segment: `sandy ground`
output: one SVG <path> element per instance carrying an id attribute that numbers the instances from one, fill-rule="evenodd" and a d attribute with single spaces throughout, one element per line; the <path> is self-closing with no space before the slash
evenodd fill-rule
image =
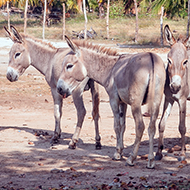
<path id="1" fill-rule="evenodd" d="M 176 103 L 168 120 L 165 132 L 165 143 L 164 156 L 161 161 L 157 161 L 155 169 L 146 169 L 147 162 L 146 157 L 148 153 L 148 133 L 147 129 L 149 118 L 144 118 L 146 125 L 142 141 L 134 167 L 125 166 L 125 161 L 129 155 L 135 138 L 135 131 L 134 124 L 129 105 L 127 113 L 127 126 L 124 138 L 124 156 L 122 161 L 113 161 L 112 158 L 115 151 L 116 140 L 115 133 L 113 129 L 113 118 L 106 92 L 100 86 L 100 131 L 103 145 L 101 150 L 95 150 L 94 130 L 94 126 L 91 115 L 91 111 L 92 105 L 90 92 L 84 92 L 84 100 L 87 113 L 80 136 L 80 139 L 75 150 L 68 149 L 68 144 L 72 136 L 76 122 L 76 112 L 71 96 L 63 101 L 62 134 L 59 145 L 51 147 L 50 142 L 54 129 L 53 102 L 49 87 L 46 83 L 43 76 L 33 68 L 29 68 L 17 82 L 11 83 L 6 78 L 6 72 L 8 60 L 8 53 L 12 44 L 8 39 L 1 38 L 0 42 L 0 150 L 0 189 L 49 189 L 53 188 L 58 189 L 68 189 L 72 188 L 76 189 L 93 188 L 107 189 L 120 187 L 141 189 L 155 186 L 168 188 L 170 181 L 175 187 L 175 181 L 182 183 L 190 180 L 190 144 L 189 133 L 190 117 L 189 102 L 187 106 L 187 116 L 186 151 L 187 155 L 186 162 L 178 162 L 177 157 L 179 150 L 168 154 L 167 150 L 177 145 L 180 146 L 180 135 L 178 131 L 178 107 Z M 165 61 L 168 49 L 160 50 L 150 49 L 160 54 Z M 154 143 L 154 150 L 156 153 L 157 147 L 158 130 L 157 130 Z M 133 51 L 128 48 L 121 51 Z M 146 111 L 146 107 L 142 107 L 143 111 Z M 158 123 L 161 115 L 159 115 Z"/>

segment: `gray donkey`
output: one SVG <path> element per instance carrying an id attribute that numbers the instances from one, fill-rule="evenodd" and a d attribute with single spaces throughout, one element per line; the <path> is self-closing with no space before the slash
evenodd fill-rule
<path id="1" fill-rule="evenodd" d="M 66 54 L 70 51 L 69 49 L 57 48 L 54 47 L 50 44 L 34 38 L 19 33 L 14 26 L 11 26 L 11 31 L 8 31 L 6 27 L 4 27 L 6 32 L 9 37 L 14 43 L 9 53 L 9 60 L 7 72 L 7 79 L 12 82 L 18 80 L 18 79 L 30 65 L 34 67 L 44 75 L 46 80 L 48 84 L 51 88 L 51 92 L 53 97 L 54 105 L 55 129 L 54 134 L 52 138 L 51 143 L 56 143 L 60 137 L 61 133 L 60 122 L 62 114 L 62 101 L 63 97 L 58 93 L 56 88 L 58 79 L 61 72 L 62 66 L 62 62 Z M 74 90 L 72 94 L 74 103 L 77 110 L 77 123 L 75 131 L 72 139 L 69 144 L 69 148 L 74 149 L 78 140 L 83 121 L 86 113 L 85 107 L 84 107 L 82 95 L 86 85 L 91 89 L 93 109 L 92 113 L 95 125 L 95 129 L 96 137 L 95 135 L 96 143 L 96 149 L 100 149 L 101 147 L 98 122 L 99 118 L 99 93 L 97 84 L 92 80 L 87 78 L 81 82 L 76 90 Z"/>
<path id="2" fill-rule="evenodd" d="M 186 100 L 190 100 L 189 85 L 190 80 L 190 76 L 189 61 L 188 61 L 190 53 L 187 49 L 189 46 L 189 37 L 183 42 L 180 40 L 176 40 L 173 35 L 168 25 L 166 25 L 164 29 L 165 38 L 168 43 L 170 44 L 171 48 L 168 54 L 168 62 L 166 70 L 166 81 L 164 93 L 165 93 L 165 97 L 163 113 L 159 124 L 159 139 L 158 150 L 156 154 L 156 160 L 161 160 L 163 156 L 162 154 L 163 146 L 163 136 L 167 119 L 169 116 L 173 105 L 175 101 L 178 103 L 179 109 L 179 131 L 181 135 L 181 144 L 182 142 L 181 149 L 181 153 L 179 158 L 178 159 L 179 161 L 185 159 L 185 145 L 186 123 L 185 125 L 186 117 Z"/>
<path id="3" fill-rule="evenodd" d="M 149 145 L 148 168 L 154 168 L 153 140 L 154 138 L 156 128 L 155 127 L 156 120 L 158 116 L 160 105 L 164 90 L 165 78 L 165 68 L 162 59 L 157 55 L 151 52 L 143 53 L 118 55 L 117 51 L 114 51 L 113 49 L 91 44 L 92 43 L 77 41 L 71 41 L 67 36 L 66 38 L 69 46 L 71 50 L 65 57 L 63 61 L 63 69 L 57 84 L 58 91 L 65 97 L 69 96 L 78 85 L 78 81 L 82 81 L 87 77 L 91 78 L 103 86 L 109 95 L 110 105 L 112 109 L 114 117 L 114 127 L 117 141 L 116 150 L 114 155 L 114 159 L 118 160 L 122 158 L 123 144 L 123 136 L 126 128 L 125 124 L 127 105 L 130 105 L 135 123 L 136 137 L 133 150 L 127 160 L 127 165 L 133 165 L 134 160 L 136 159 L 139 147 L 145 126 L 143 120 L 141 109 L 141 105 L 148 103 L 151 117 L 148 130 L 149 134 Z"/>

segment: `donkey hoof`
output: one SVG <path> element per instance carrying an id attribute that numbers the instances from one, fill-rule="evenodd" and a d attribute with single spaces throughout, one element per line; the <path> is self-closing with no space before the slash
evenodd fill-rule
<path id="1" fill-rule="evenodd" d="M 155 160 L 157 160 L 157 161 L 162 159 L 163 155 L 160 153 L 156 153 Z"/>
<path id="2" fill-rule="evenodd" d="M 76 149 L 76 143 L 72 144 L 69 144 L 69 147 L 67 148 L 72 149 Z"/>
<path id="3" fill-rule="evenodd" d="M 133 167 L 134 165 L 135 164 L 130 164 L 127 162 L 126 161 L 125 166 L 128 166 Z"/>
<path id="4" fill-rule="evenodd" d="M 96 142 L 95 147 L 96 150 L 101 150 L 102 146 L 100 142 Z"/>
<path id="5" fill-rule="evenodd" d="M 115 156 L 111 159 L 117 161 L 118 161 L 122 159 L 122 155 L 117 152 L 113 155 Z"/>
<path id="6" fill-rule="evenodd" d="M 149 161 L 146 167 L 148 169 L 155 169 L 155 164 L 154 160 L 150 160 L 152 161 Z"/>
<path id="7" fill-rule="evenodd" d="M 50 142 L 51 146 L 55 145 L 53 144 L 58 144 L 59 143 L 59 139 L 57 138 L 52 138 Z"/>
<path id="8" fill-rule="evenodd" d="M 126 166 L 134 166 L 134 163 L 131 161 L 130 156 L 126 161 L 125 167 Z"/>
<path id="9" fill-rule="evenodd" d="M 146 168 L 149 169 L 155 169 L 155 166 L 151 166 L 147 165 Z"/>

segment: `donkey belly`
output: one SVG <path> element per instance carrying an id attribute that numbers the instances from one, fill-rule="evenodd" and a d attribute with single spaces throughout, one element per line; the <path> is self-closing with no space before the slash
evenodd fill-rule
<path id="1" fill-rule="evenodd" d="M 119 85 L 117 85 L 117 89 L 120 99 L 125 103 L 131 105 L 136 105 L 140 106 L 146 103 L 148 92 L 148 80 L 141 80 L 140 82 L 136 81 L 133 83 L 124 83 L 123 81 L 122 87 Z"/>

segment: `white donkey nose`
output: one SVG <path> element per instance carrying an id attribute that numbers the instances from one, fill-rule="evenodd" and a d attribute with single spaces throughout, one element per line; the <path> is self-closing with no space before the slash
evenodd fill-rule
<path id="1" fill-rule="evenodd" d="M 174 75 L 172 78 L 170 85 L 170 89 L 173 94 L 176 94 L 181 88 L 181 77 L 178 75 Z"/>
<path id="2" fill-rule="evenodd" d="M 7 75 L 6 75 L 8 80 L 12 82 L 15 81 L 17 81 L 19 76 L 18 72 L 14 69 L 12 67 L 8 67 L 7 71 Z"/>

